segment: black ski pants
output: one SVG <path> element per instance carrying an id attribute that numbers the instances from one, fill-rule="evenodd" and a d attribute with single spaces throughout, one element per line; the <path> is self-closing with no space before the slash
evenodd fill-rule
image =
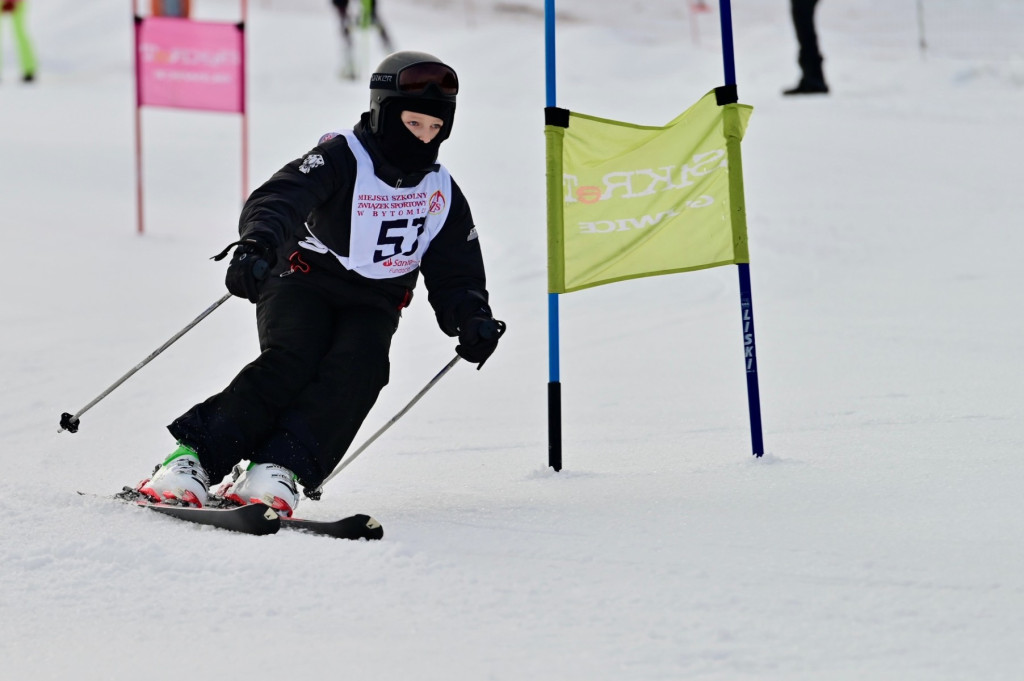
<path id="1" fill-rule="evenodd" d="M 823 58 L 820 52 L 815 25 L 814 16 L 818 0 L 791 0 L 791 14 L 799 46 L 798 62 L 801 68 L 804 81 L 813 84 L 825 84 L 822 64 Z"/>
<path id="2" fill-rule="evenodd" d="M 278 464 L 292 470 L 307 489 L 317 487 L 341 459 L 389 378 L 389 347 L 398 322 L 398 311 L 366 301 L 364 294 L 336 290 L 315 274 L 273 277 L 265 283 L 256 311 L 261 354 L 238 374 L 224 390 L 190 409 L 167 427 L 177 440 L 195 449 L 214 485 L 241 459 Z"/>

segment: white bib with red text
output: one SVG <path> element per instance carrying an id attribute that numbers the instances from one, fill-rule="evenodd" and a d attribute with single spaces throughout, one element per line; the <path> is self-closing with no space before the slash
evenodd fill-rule
<path id="1" fill-rule="evenodd" d="M 351 216 L 351 231 L 348 256 L 342 256 L 327 248 L 307 225 L 308 236 L 298 245 L 322 253 L 331 252 L 345 268 L 371 279 L 384 279 L 398 277 L 417 269 L 431 241 L 441 229 L 448 215 L 452 189 L 451 175 L 442 165 L 438 172 L 430 172 L 414 187 L 391 187 L 375 175 L 372 159 L 351 130 L 342 131 L 356 160 L 357 170 L 354 186 Z"/>

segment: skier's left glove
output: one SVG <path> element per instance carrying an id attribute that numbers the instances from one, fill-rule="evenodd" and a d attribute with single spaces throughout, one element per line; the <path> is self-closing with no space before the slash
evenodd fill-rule
<path id="1" fill-rule="evenodd" d="M 505 322 L 494 319 L 487 310 L 482 309 L 477 313 L 465 320 L 459 327 L 459 344 L 456 348 L 457 354 L 468 361 L 474 363 L 478 363 L 478 369 L 482 368 L 484 363 L 496 349 L 499 340 L 507 328 Z"/>
<path id="2" fill-rule="evenodd" d="M 258 302 L 260 290 L 276 262 L 276 252 L 262 240 L 253 238 L 247 238 L 237 243 L 225 277 L 225 284 L 229 292 L 236 296 L 248 299 L 252 303 Z"/>

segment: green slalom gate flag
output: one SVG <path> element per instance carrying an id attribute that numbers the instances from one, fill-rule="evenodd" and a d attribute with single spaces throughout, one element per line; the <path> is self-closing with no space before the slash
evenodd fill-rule
<path id="1" fill-rule="evenodd" d="M 713 90 L 664 127 L 645 127 L 568 112 L 558 121 L 545 126 L 547 148 L 549 293 L 565 293 L 621 280 L 749 262 L 743 194 L 740 144 L 753 108 L 737 103 L 719 105 Z"/>

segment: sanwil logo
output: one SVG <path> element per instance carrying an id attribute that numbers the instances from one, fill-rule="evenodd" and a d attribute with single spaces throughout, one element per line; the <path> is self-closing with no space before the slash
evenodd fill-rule
<path id="1" fill-rule="evenodd" d="M 607 220 L 578 223 L 580 233 L 589 234 L 607 233 L 621 231 L 639 230 L 654 226 L 666 219 L 675 217 L 679 215 L 678 211 L 670 210 L 651 215 L 647 215 L 637 218 L 625 218 L 613 220 Z M 687 207 L 694 208 L 710 205 L 714 202 L 711 196 L 703 196 L 698 199 L 686 203 Z"/>

